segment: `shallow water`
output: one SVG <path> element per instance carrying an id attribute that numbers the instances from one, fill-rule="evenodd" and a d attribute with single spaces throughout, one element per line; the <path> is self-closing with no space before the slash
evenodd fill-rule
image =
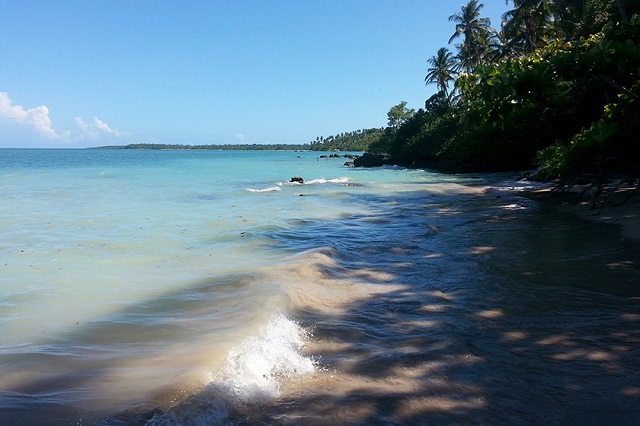
<path id="1" fill-rule="evenodd" d="M 344 168 L 340 159 L 320 160 L 317 153 L 263 152 L 0 150 L 0 287 L 0 419 L 7 424 L 106 424 L 562 424 L 633 423 L 639 416 L 640 272 L 638 242 L 621 240 L 618 228 L 579 220 L 548 205 L 515 196 L 503 182 L 512 176 L 461 177 L 391 168 L 370 170 Z M 291 176 L 304 176 L 305 185 L 288 183 Z"/>

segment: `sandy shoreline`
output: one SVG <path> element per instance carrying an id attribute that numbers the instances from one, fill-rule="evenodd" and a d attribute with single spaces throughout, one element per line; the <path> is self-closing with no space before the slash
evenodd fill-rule
<path id="1" fill-rule="evenodd" d="M 314 334 L 304 353 L 320 361 L 320 367 L 311 377 L 283 383 L 282 396 L 248 416 L 255 424 L 267 424 L 283 417 L 310 425 L 391 424 L 636 424 L 639 416 L 635 408 L 640 389 L 634 379 L 637 335 L 635 302 L 618 299 L 614 305 L 606 293 L 583 293 L 585 280 L 633 280 L 632 269 L 612 271 L 608 258 L 585 257 L 580 243 L 600 238 L 600 234 L 578 233 L 547 231 L 534 229 L 546 219 L 541 217 L 531 226 L 538 239 L 508 226 L 521 210 L 487 210 L 515 194 L 558 209 L 558 217 L 570 212 L 587 219 L 623 225 L 623 238 L 636 238 L 638 197 L 619 207 L 606 207 L 595 217 L 589 207 L 552 194 L 550 189 L 503 186 L 447 186 L 443 198 L 458 190 L 467 197 L 449 203 L 442 199 L 429 213 L 423 205 L 400 201 L 394 203 L 409 218 L 422 215 L 425 232 L 421 235 L 388 233 L 388 240 L 369 247 L 359 263 L 344 265 L 340 251 L 333 248 L 303 255 L 301 264 L 282 274 L 293 282 L 287 289 L 298 318 Z M 614 229 L 603 231 L 609 244 L 618 237 Z M 568 283 L 552 284 L 565 278 Z M 418 222 L 408 222 L 420 230 Z M 376 250 L 386 256 L 375 257 Z"/>
<path id="2" fill-rule="evenodd" d="M 551 187 L 542 189 L 528 190 L 518 192 L 519 195 L 542 202 L 554 203 L 559 209 L 570 212 L 584 219 L 590 220 L 602 223 L 615 224 L 621 226 L 621 236 L 626 239 L 640 240 L 640 194 L 634 194 L 623 204 L 616 205 L 616 203 L 622 202 L 633 188 L 622 188 L 612 195 L 613 203 L 601 208 L 592 208 L 592 199 L 587 193 L 577 202 L 579 189 L 561 193 L 553 192 Z"/>
<path id="3" fill-rule="evenodd" d="M 595 217 L 588 205 L 574 204 L 575 199 L 552 195 L 551 190 L 509 183 L 503 186 L 442 185 L 436 188 L 433 198 L 395 196 L 384 199 L 391 208 L 369 216 L 351 216 L 344 221 L 357 231 L 341 240 L 345 227 L 339 227 L 330 244 L 296 254 L 291 260 L 264 271 L 262 282 L 280 284 L 287 298 L 287 314 L 307 332 L 303 355 L 313 360 L 317 368 L 310 374 L 277 376 L 277 397 L 248 401 L 235 399 L 234 393 L 210 383 L 166 412 L 168 420 L 198 419 L 206 415 L 244 424 L 352 425 L 357 424 L 638 424 L 637 345 L 640 340 L 636 300 L 597 291 L 604 286 L 589 287 L 589 282 L 637 282 L 637 256 L 614 257 L 623 267 L 615 266 L 606 250 L 599 250 L 599 245 L 615 245 L 620 237 L 616 228 L 591 226 L 578 217 L 623 225 L 625 239 L 637 221 L 638 197 L 619 207 L 608 207 Z M 533 204 L 545 205 L 540 215 Z M 580 225 L 576 229 L 558 225 Z"/>

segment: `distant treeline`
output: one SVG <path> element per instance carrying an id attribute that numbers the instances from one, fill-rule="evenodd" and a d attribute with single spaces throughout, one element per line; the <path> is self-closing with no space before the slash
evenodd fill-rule
<path id="1" fill-rule="evenodd" d="M 93 148 L 96 149 L 142 149 L 165 150 L 312 150 L 309 145 L 275 144 L 229 144 L 219 145 L 215 144 L 203 145 L 164 144 L 156 143 L 138 143 L 136 144 L 110 146 L 104 146 Z"/>
<path id="2" fill-rule="evenodd" d="M 150 143 L 142 143 L 112 146 L 102 146 L 93 149 L 144 149 L 167 150 L 297 150 L 320 151 L 366 151 L 371 143 L 378 141 L 383 133 L 383 129 L 366 129 L 338 134 L 334 136 L 325 137 L 319 136 L 315 141 L 305 144 L 222 144 L 194 145 L 172 144 Z"/>

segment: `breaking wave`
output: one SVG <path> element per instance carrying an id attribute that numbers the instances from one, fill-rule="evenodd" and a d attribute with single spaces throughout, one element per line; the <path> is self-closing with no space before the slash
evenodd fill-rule
<path id="1" fill-rule="evenodd" d="M 147 422 L 149 426 L 194 424 L 213 425 L 228 424 L 238 406 L 248 403 L 255 404 L 264 403 L 280 395 L 280 387 L 283 380 L 310 375 L 316 370 L 316 360 L 302 354 L 305 342 L 309 335 L 302 327 L 281 313 L 277 313 L 268 323 L 262 335 L 248 338 L 229 352 L 226 367 L 220 372 L 211 373 L 210 381 L 203 391 L 191 396 L 185 401 L 165 413 L 155 415 Z"/>

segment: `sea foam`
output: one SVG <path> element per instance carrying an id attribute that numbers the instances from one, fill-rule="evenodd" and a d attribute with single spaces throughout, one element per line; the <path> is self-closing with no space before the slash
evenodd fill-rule
<path id="1" fill-rule="evenodd" d="M 145 425 L 150 426 L 174 426 L 187 424 L 211 426 L 233 424 L 231 420 L 239 407 L 248 404 L 265 403 L 281 394 L 280 387 L 282 381 L 311 374 L 316 370 L 316 362 L 303 354 L 302 350 L 309 335 L 303 328 L 282 313 L 278 313 L 271 318 L 262 334 L 245 340 L 229 352 L 226 366 L 223 370 L 210 375 L 209 382 L 202 391 L 189 397 L 178 405 L 165 412 L 157 413 Z"/>
<path id="2" fill-rule="evenodd" d="M 271 186 L 273 187 L 259 188 L 246 188 L 246 191 L 251 192 L 259 193 L 268 192 L 276 192 L 281 190 L 281 188 L 277 186 Z"/>
<path id="3" fill-rule="evenodd" d="M 350 180 L 346 177 L 338 177 L 340 178 L 335 178 L 327 179 L 323 178 L 313 179 L 306 181 L 305 180 L 305 184 L 318 184 L 335 183 L 339 184 L 342 183 L 346 183 Z"/>
<path id="4" fill-rule="evenodd" d="M 279 313 L 270 320 L 262 336 L 249 338 L 230 351 L 227 365 L 222 374 L 221 384 L 239 401 L 244 402 L 269 399 L 280 395 L 280 380 L 312 374 L 315 370 L 315 361 L 302 353 L 307 333 L 304 329 L 284 315 Z"/>

